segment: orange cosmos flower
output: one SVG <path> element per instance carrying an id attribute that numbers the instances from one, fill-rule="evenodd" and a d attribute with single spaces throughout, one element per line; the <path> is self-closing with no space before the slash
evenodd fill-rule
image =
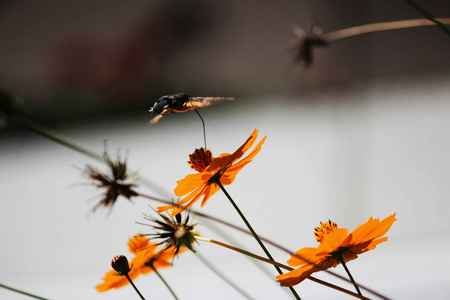
<path id="1" fill-rule="evenodd" d="M 213 157 L 211 151 L 203 148 L 196 149 L 194 153 L 190 155 L 190 159 L 189 163 L 192 169 L 197 170 L 198 174 L 187 175 L 184 179 L 177 181 L 178 185 L 173 192 L 180 197 L 186 195 L 177 205 L 165 206 L 158 207 L 157 213 L 160 213 L 168 210 L 172 210 L 172 216 L 180 213 L 190 207 L 203 196 L 201 206 L 202 208 L 210 197 L 219 190 L 218 180 L 223 185 L 230 185 L 234 180 L 237 173 L 255 157 L 259 152 L 263 143 L 265 142 L 265 136 L 250 153 L 250 154 L 243 159 L 239 160 L 254 144 L 258 135 L 258 131 L 256 128 L 244 144 L 232 154 L 224 153 L 217 157 Z"/>
<path id="2" fill-rule="evenodd" d="M 157 247 L 157 243 L 149 243 L 149 239 L 144 236 L 141 235 L 130 238 L 128 243 L 130 252 L 136 254 L 130 265 L 130 269 L 128 274 L 132 281 L 137 278 L 140 274 L 146 274 L 153 271 L 154 267 L 156 269 L 172 266 L 170 260 L 174 257 L 174 252 L 172 248 L 162 252 L 156 251 Z M 113 288 L 118 289 L 130 283 L 125 276 L 121 276 L 114 270 L 109 270 L 103 278 L 104 282 L 96 286 L 97 292 L 104 292 Z M 150 260 L 153 264 L 153 268 L 147 265 Z"/>
<path id="3" fill-rule="evenodd" d="M 365 223 L 356 228 L 352 233 L 348 234 L 348 229 L 344 228 L 337 228 L 337 224 L 330 221 L 326 223 L 321 224 L 321 226 L 315 229 L 316 233 L 316 238 L 320 243 L 317 248 L 303 248 L 296 252 L 297 256 L 292 255 L 288 262 L 289 266 L 300 267 L 284 274 L 277 276 L 277 280 L 284 286 L 292 286 L 301 282 L 313 273 L 332 267 L 336 267 L 340 262 L 341 258 L 345 263 L 357 258 L 359 254 L 375 249 L 378 244 L 387 241 L 388 237 L 382 237 L 390 228 L 395 220 L 395 213 L 381 221 L 378 219 L 372 219 L 372 217 Z"/>

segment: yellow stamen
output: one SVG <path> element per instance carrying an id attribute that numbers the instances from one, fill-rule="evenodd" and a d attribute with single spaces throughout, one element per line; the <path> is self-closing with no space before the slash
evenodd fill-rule
<path id="1" fill-rule="evenodd" d="M 203 172 L 211 163 L 212 159 L 212 154 L 210 150 L 209 149 L 205 149 L 202 147 L 203 148 L 195 149 L 194 153 L 190 154 L 188 163 L 192 169 L 193 169 L 199 172 Z"/>
<path id="2" fill-rule="evenodd" d="M 317 241 L 321 243 L 323 239 L 324 236 L 331 233 L 336 229 L 338 228 L 338 225 L 330 220 L 327 221 L 329 222 L 324 223 L 320 222 L 320 226 L 315 228 L 314 229 L 315 233 L 314 234 Z"/>

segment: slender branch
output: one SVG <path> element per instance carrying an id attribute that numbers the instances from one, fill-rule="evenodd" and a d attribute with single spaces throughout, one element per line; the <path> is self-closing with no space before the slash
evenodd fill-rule
<path id="1" fill-rule="evenodd" d="M 393 21 L 391 22 L 375 23 L 357 26 L 338 30 L 328 33 L 320 35 L 321 38 L 328 42 L 332 42 L 346 38 L 358 35 L 375 32 L 408 28 L 418 27 L 425 26 L 436 26 L 436 22 L 431 21 L 427 19 L 413 19 L 411 20 Z M 441 24 L 450 25 L 450 18 L 438 18 L 433 19 Z"/>
<path id="2" fill-rule="evenodd" d="M 0 287 L 7 289 L 14 292 L 28 296 L 32 298 L 44 300 L 50 300 L 47 298 L 41 297 L 24 291 L 8 286 L 0 283 Z"/>
<path id="3" fill-rule="evenodd" d="M 73 141 L 66 136 L 55 130 L 33 120 L 29 118 L 22 114 L 18 114 L 13 117 L 20 125 L 38 134 L 55 142 L 71 149 L 82 154 L 101 162 L 104 162 L 102 155 L 87 148 Z"/>
<path id="4" fill-rule="evenodd" d="M 128 274 L 123 275 L 125 276 L 135 290 L 142 300 L 146 300 L 145 299 L 138 289 L 137 288 L 133 282 Z"/>
<path id="5" fill-rule="evenodd" d="M 346 265 L 342 257 L 343 256 L 339 256 L 339 258 L 338 258 L 340 262 L 344 268 L 346 272 L 349 277 L 349 278 L 355 287 L 356 290 L 358 294 L 362 296 L 362 294 L 359 288 L 359 287 L 355 281 L 349 270 Z"/>
<path id="6" fill-rule="evenodd" d="M 256 259 L 290 271 L 294 269 L 289 266 L 280 263 L 263 257 L 247 251 L 227 244 L 219 241 L 199 236 L 196 236 L 196 240 L 208 242 L 215 244 L 237 252 Z M 340 287 L 321 280 L 311 276 L 309 276 L 308 279 L 315 282 L 328 287 L 339 291 L 360 299 L 368 300 L 369 298 L 364 297 L 355 293 Z"/>
<path id="7" fill-rule="evenodd" d="M 168 283 L 163 277 L 158 270 L 151 265 L 151 267 L 157 275 L 159 278 L 161 280 L 171 293 L 174 298 L 174 299 L 178 300 L 178 298 L 175 293 L 171 287 Z"/>
<path id="8" fill-rule="evenodd" d="M 238 286 L 228 278 L 214 267 L 206 258 L 197 251 L 195 255 L 199 260 L 213 272 L 224 281 L 233 288 L 245 298 L 249 299 L 250 300 L 254 299 Z"/>
<path id="9" fill-rule="evenodd" d="M 429 13 L 424 9 L 418 5 L 414 2 L 410 0 L 405 0 L 408 4 L 421 14 L 426 18 L 437 25 L 439 29 L 440 29 L 448 35 L 450 36 L 450 31 L 442 22 L 435 18 Z"/>
<path id="10" fill-rule="evenodd" d="M 273 261 L 274 260 L 270 253 L 265 246 L 246 218 L 237 205 L 228 193 L 224 187 L 221 183 L 219 178 L 216 182 L 221 189 L 229 200 L 246 225 L 249 230 L 269 259 Z M 290 290 L 296 299 L 300 300 L 301 299 L 293 287 L 289 287 Z M 275 265 L 274 266 L 275 268 L 279 274 L 283 274 L 279 266 Z"/>

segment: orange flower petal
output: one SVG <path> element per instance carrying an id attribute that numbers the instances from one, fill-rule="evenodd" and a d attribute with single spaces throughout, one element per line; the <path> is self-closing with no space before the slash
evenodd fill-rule
<path id="1" fill-rule="evenodd" d="M 280 282 L 281 286 L 292 286 L 298 284 L 315 272 L 314 265 L 308 264 L 284 274 L 279 275 L 276 277 L 278 282 Z"/>
<path id="2" fill-rule="evenodd" d="M 201 173 L 197 173 L 199 174 L 193 174 L 187 175 L 184 179 L 177 181 L 178 185 L 174 190 L 175 195 L 179 196 L 183 196 L 191 192 L 196 189 L 200 186 L 205 183 L 205 180 L 201 177 L 205 174 Z"/>
<path id="3" fill-rule="evenodd" d="M 220 179 L 221 184 L 225 186 L 225 185 L 229 185 L 232 184 L 235 179 L 236 175 L 237 175 L 238 171 L 234 172 L 225 172 Z"/>
<path id="4" fill-rule="evenodd" d="M 194 201 L 189 202 L 187 205 L 180 207 L 175 208 L 177 209 L 172 210 L 171 216 L 173 217 L 178 214 L 181 213 L 192 206 L 198 199 L 197 199 Z M 201 197 L 201 196 L 202 195 L 198 196 Z"/>
<path id="5" fill-rule="evenodd" d="M 258 144 L 250 153 L 249 155 L 244 158 L 239 162 L 234 165 L 240 167 L 239 164 L 243 163 L 246 164 L 252 161 L 256 155 L 260 152 L 261 148 L 265 141 L 267 137 L 266 135 Z M 241 169 L 243 167 L 242 165 Z"/>
<path id="6" fill-rule="evenodd" d="M 167 206 L 161 206 L 157 207 L 156 212 L 159 213 L 160 213 L 170 210 L 177 208 L 179 206 L 174 205 L 171 205 Z"/>
<path id="7" fill-rule="evenodd" d="M 307 248 L 303 248 L 296 252 L 296 255 L 292 255 L 290 259 L 286 262 L 291 266 L 299 266 L 313 262 L 317 261 L 316 252 L 317 252 L 317 248 L 309 247 L 305 247 Z"/>
<path id="8" fill-rule="evenodd" d="M 359 226 L 349 235 L 347 243 L 352 244 L 362 243 L 366 241 L 372 240 L 380 237 L 384 235 L 390 228 L 395 220 L 395 213 L 387 218 L 380 222 L 379 219 L 373 219 L 372 217 L 365 223 Z"/>
<path id="9" fill-rule="evenodd" d="M 223 153 L 218 157 L 213 158 L 210 165 L 208 167 L 205 171 L 214 173 L 220 169 L 226 168 L 227 167 L 231 165 L 233 161 L 233 158 L 231 154 L 227 153 Z"/>
<path id="10" fill-rule="evenodd" d="M 243 145 L 234 152 L 231 156 L 232 156 L 232 160 L 233 162 L 239 159 L 243 154 L 249 150 L 256 140 L 258 135 L 258 131 L 259 130 L 255 129 L 250 136 Z"/>
<path id="11" fill-rule="evenodd" d="M 175 209 L 172 210 L 171 216 L 175 216 L 177 214 L 182 212 L 193 205 L 196 201 L 197 202 L 206 191 L 209 190 L 209 186 L 201 186 L 181 200 L 182 201 L 179 201 Z M 189 202 L 187 205 L 181 206 L 186 203 Z"/>
<path id="12" fill-rule="evenodd" d="M 318 248 L 318 252 L 330 253 L 335 251 L 342 245 L 348 234 L 348 229 L 344 228 L 338 228 L 329 234 L 325 235 L 324 236 L 322 241 L 319 245 Z"/>
<path id="13" fill-rule="evenodd" d="M 380 222 L 379 223 L 377 227 L 373 232 L 373 236 L 378 237 L 380 237 L 384 235 L 390 229 L 394 222 L 394 221 L 398 220 L 395 217 L 396 214 L 394 212 L 394 214 L 386 218 Z"/>
<path id="14" fill-rule="evenodd" d="M 104 282 L 100 284 L 95 287 L 96 288 L 98 292 L 104 292 L 109 290 L 113 288 L 117 289 L 126 285 L 129 283 L 125 276 L 116 276 L 117 272 L 114 270 L 110 270 L 112 271 L 107 272 L 103 278 L 102 279 Z"/>
<path id="15" fill-rule="evenodd" d="M 208 187 L 205 185 L 199 187 L 198 188 L 186 196 L 186 197 L 179 201 L 177 205 L 180 206 L 190 201 L 195 202 L 202 196 L 207 189 Z"/>
<path id="16" fill-rule="evenodd" d="M 149 239 L 146 237 L 142 235 L 138 235 L 131 238 L 129 239 L 128 244 L 129 248 L 128 251 L 135 254 L 142 249 L 143 249 L 149 246 Z"/>
<path id="17" fill-rule="evenodd" d="M 218 185 L 216 184 L 212 184 L 210 185 L 209 185 L 207 190 L 205 191 L 203 199 L 201 205 L 202 208 L 206 203 L 209 198 L 220 189 Z"/>

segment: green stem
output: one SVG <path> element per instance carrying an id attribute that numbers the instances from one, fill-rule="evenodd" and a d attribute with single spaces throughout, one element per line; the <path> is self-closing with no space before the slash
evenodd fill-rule
<path id="1" fill-rule="evenodd" d="M 408 4 L 421 14 L 426 18 L 437 25 L 440 29 L 448 35 L 450 36 L 450 30 L 441 22 L 435 18 L 429 13 L 424 9 L 418 5 L 414 2 L 410 0 L 405 0 Z"/>
<path id="2" fill-rule="evenodd" d="M 232 205 L 235 209 L 244 222 L 251 233 L 267 256 L 270 260 L 274 261 L 273 257 L 272 256 L 265 246 L 244 215 L 221 183 L 219 178 L 215 183 L 219 186 L 231 203 Z M 290 290 L 296 299 L 300 300 L 301 299 L 294 289 L 295 288 L 289 287 Z M 274 266 L 275 268 L 279 274 L 283 274 L 279 266 L 275 265 Z"/>
<path id="3" fill-rule="evenodd" d="M 151 264 L 151 267 L 160 279 L 168 289 L 171 293 L 173 295 L 174 299 L 178 300 L 178 298 L 175 293 L 172 289 L 168 283 L 157 270 L 158 269 L 154 268 Z"/>
<path id="4" fill-rule="evenodd" d="M 132 280 L 131 279 L 128 274 L 123 275 L 126 277 L 132 286 L 135 290 L 142 300 L 146 300 L 145 299 L 137 288 L 134 284 Z"/>
<path id="5" fill-rule="evenodd" d="M 198 240 L 212 243 L 240 253 L 263 262 L 271 264 L 289 271 L 293 270 L 293 268 L 272 260 L 263 257 L 250 252 L 230 245 L 219 241 L 199 236 L 196 236 L 196 240 Z M 369 300 L 369 298 L 367 298 L 345 289 L 327 282 L 323 281 L 312 276 L 310 276 L 306 278 L 317 283 L 339 291 L 360 299 Z"/>
<path id="6" fill-rule="evenodd" d="M 344 268 L 349 277 L 349 278 L 355 287 L 356 290 L 359 295 L 362 296 L 362 294 L 359 288 L 359 287 L 355 281 L 349 270 L 346 265 L 342 257 L 343 256 L 339 256 L 339 260 L 342 265 Z"/>
<path id="7" fill-rule="evenodd" d="M 205 123 L 202 117 L 198 111 L 199 110 L 195 109 L 194 110 L 197 114 L 201 120 L 203 129 L 203 134 L 205 149 L 207 148 L 206 140 L 206 136 Z"/>
<path id="8" fill-rule="evenodd" d="M 28 296 L 36 299 L 47 300 L 49 299 L 45 298 L 26 292 L 18 289 L 16 289 L 14 288 L 0 283 L 0 287 L 7 289 L 14 292 Z"/>
<path id="9" fill-rule="evenodd" d="M 249 295 L 242 289 L 233 282 L 222 273 L 216 268 L 203 256 L 197 251 L 196 253 L 195 251 L 195 256 L 207 267 L 225 282 L 229 285 L 239 293 L 245 298 L 250 300 L 254 298 Z"/>
<path id="10" fill-rule="evenodd" d="M 20 114 L 21 115 L 15 115 L 15 120 L 22 126 L 44 137 L 78 152 L 92 158 L 97 160 L 103 162 L 103 157 L 99 154 L 83 146 L 78 144 L 59 132 L 44 125 L 32 120 L 24 115 Z"/>

